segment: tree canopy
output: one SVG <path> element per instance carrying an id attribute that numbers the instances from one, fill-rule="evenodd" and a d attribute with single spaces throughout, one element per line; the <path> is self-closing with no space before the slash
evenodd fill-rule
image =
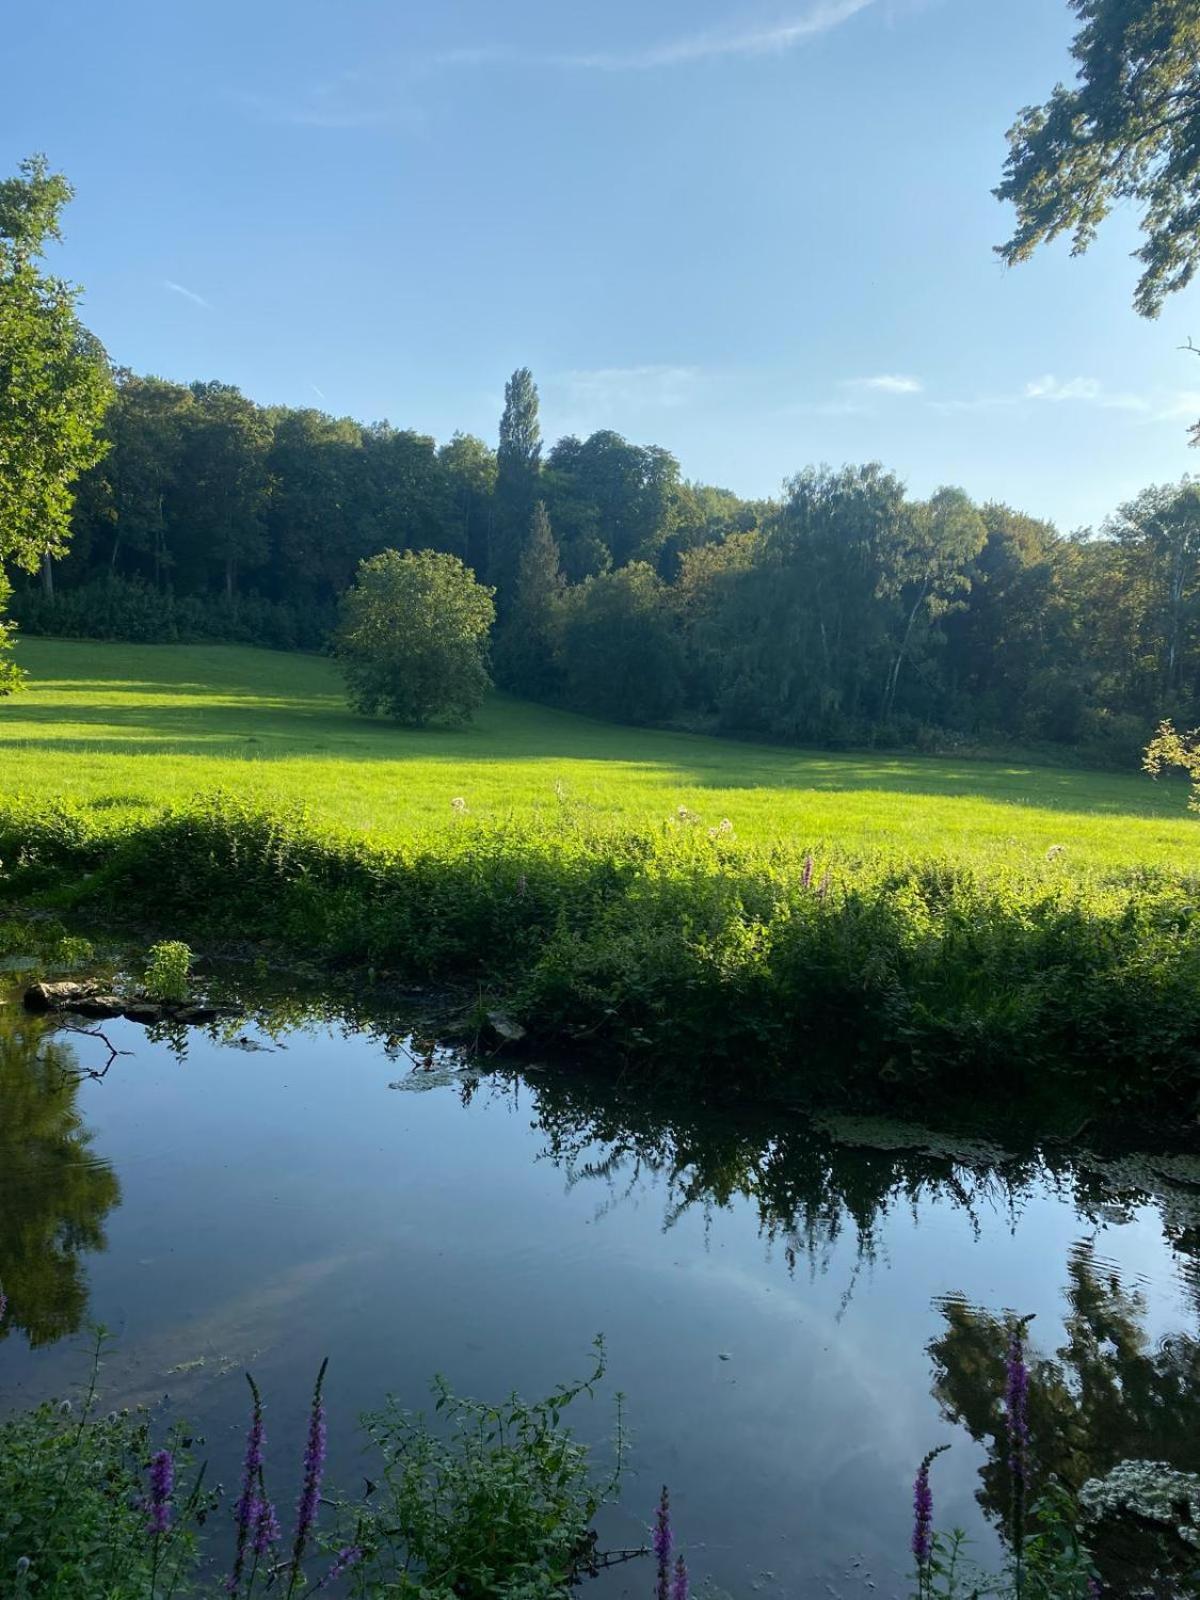
<path id="1" fill-rule="evenodd" d="M 1141 315 L 1156 316 L 1166 297 L 1190 282 L 1200 264 L 1200 9 L 1193 0 L 1069 0 L 1080 24 L 1071 49 L 1079 68 L 1075 86 L 1056 85 L 1045 104 L 1023 108 L 1009 134 L 1009 153 L 997 197 L 1016 206 L 1016 228 L 998 251 L 1008 265 L 1027 260 L 1041 244 L 1068 233 L 1076 255 L 1089 248 L 1100 224 L 1118 202 L 1129 201 L 1140 209 L 1143 243 L 1135 254 L 1142 267 L 1133 302 Z"/>
<path id="2" fill-rule="evenodd" d="M 48 243 L 60 238 L 60 214 L 73 194 L 63 175 L 51 173 L 43 156 L 33 156 L 21 163 L 18 176 L 0 181 L 0 568 L 7 562 L 31 570 L 65 548 L 75 479 L 103 453 L 98 429 L 111 394 L 111 384 L 105 354 L 77 317 L 78 290 L 43 269 L 40 260 Z M 9 658 L 9 632 L 0 624 L 0 695 L 13 691 L 21 679 Z M 0 576 L 0 605 L 7 598 L 6 584 Z"/>
<path id="3" fill-rule="evenodd" d="M 60 237 L 60 212 L 73 194 L 62 175 L 49 173 L 44 157 L 34 156 L 21 163 L 20 176 L 0 182 L 0 559 L 33 570 L 47 553 L 59 554 L 66 545 L 74 482 L 104 451 L 98 429 L 111 395 L 111 381 L 104 352 L 77 318 L 78 289 L 44 270 L 40 260 L 47 243 Z"/>
<path id="4" fill-rule="evenodd" d="M 365 714 L 381 713 L 411 727 L 439 721 L 455 724 L 469 720 L 491 685 L 487 667 L 488 636 L 494 618 L 493 591 L 480 584 L 458 558 L 447 553 L 387 550 L 361 563 L 355 583 L 342 598 L 335 647 L 352 705 Z"/>

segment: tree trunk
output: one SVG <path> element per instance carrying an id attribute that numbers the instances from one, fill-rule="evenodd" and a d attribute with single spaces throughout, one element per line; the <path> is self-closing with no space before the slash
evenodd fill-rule
<path id="1" fill-rule="evenodd" d="M 154 564 L 154 575 L 155 587 L 161 590 L 165 565 L 165 534 L 163 514 L 163 494 L 158 495 L 157 518 L 155 533 Z"/>
<path id="2" fill-rule="evenodd" d="M 899 674 L 908 646 L 918 613 L 928 593 L 929 583 L 927 579 L 910 613 L 904 635 L 894 661 L 885 692 L 884 709 L 884 720 L 890 719 L 893 709 Z"/>
<path id="3" fill-rule="evenodd" d="M 54 581 L 50 551 L 46 550 L 43 555 L 42 572 L 43 591 L 47 599 L 54 600 Z"/>

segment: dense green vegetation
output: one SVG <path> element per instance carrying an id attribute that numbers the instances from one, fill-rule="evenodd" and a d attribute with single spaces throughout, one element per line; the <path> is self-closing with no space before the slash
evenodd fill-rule
<path id="1" fill-rule="evenodd" d="M 1200 1079 L 1200 949 L 1193 828 L 1182 782 L 1164 798 L 1175 817 L 1156 821 L 1151 781 L 975 763 L 823 761 L 695 737 L 623 734 L 610 727 L 502 702 L 465 733 L 406 734 L 352 718 L 337 704 L 330 663 L 235 651 L 41 645 L 33 655 L 59 664 L 60 688 L 45 690 L 48 724 L 25 721 L 29 700 L 3 709 L 12 786 L 0 812 L 4 894 L 139 918 L 172 937 L 261 939 L 308 958 L 463 986 L 507 1004 L 543 1043 L 598 1044 L 735 1093 L 868 1099 L 1065 1091 L 1155 1109 L 1190 1107 Z M 83 677 L 107 652 L 109 687 Z M 280 673 L 270 694 L 256 669 L 264 660 Z M 903 792 L 911 837 L 901 838 L 895 815 Z M 805 777 L 832 790 L 796 792 Z M 220 798 L 193 798 L 227 782 Z"/>
<path id="2" fill-rule="evenodd" d="M 104 460 L 80 481 L 71 554 L 55 564 L 54 594 L 26 579 L 12 612 L 27 632 L 151 641 L 229 639 L 308 649 L 321 644 L 360 562 L 389 549 L 451 553 L 497 590 L 496 672 L 501 685 L 528 697 L 631 723 L 685 722 L 690 726 L 797 741 L 923 743 L 934 729 L 1077 744 L 1114 761 L 1131 762 L 1157 720 L 1200 721 L 1200 496 L 1193 484 L 1147 490 L 1098 530 L 1065 538 L 1044 522 L 1000 505 L 976 506 L 950 488 L 919 502 L 879 465 L 798 473 L 777 503 L 747 503 L 716 489 L 684 483 L 668 452 L 630 444 L 613 432 L 557 442 L 542 459 L 534 386 L 526 373 L 502 421 L 499 457 L 480 441 L 459 438 L 439 449 L 428 436 L 256 405 L 222 384 L 180 386 L 120 373 Z"/>

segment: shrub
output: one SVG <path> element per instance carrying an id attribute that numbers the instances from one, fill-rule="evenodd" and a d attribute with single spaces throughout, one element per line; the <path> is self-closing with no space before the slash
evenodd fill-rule
<path id="1" fill-rule="evenodd" d="M 417 727 L 436 720 L 458 725 L 468 720 L 481 703 L 490 684 L 486 661 L 488 637 L 495 614 L 493 591 L 480 584 L 458 558 L 444 553 L 388 550 L 360 564 L 355 585 L 342 598 L 334 647 L 346 678 L 348 697 L 354 708 L 368 715 L 379 713 Z"/>
<path id="2" fill-rule="evenodd" d="M 0 1584 L 4 1595 L 62 1597 L 72 1600 L 141 1600 L 152 1593 L 177 1593 L 179 1574 L 194 1570 L 196 1555 L 195 1525 L 203 1523 L 214 1502 L 204 1491 L 202 1476 L 192 1473 L 182 1428 L 173 1429 L 166 1442 L 177 1486 L 172 1498 L 185 1515 L 168 1514 L 171 1525 L 156 1536 L 148 1531 L 148 1463 L 151 1458 L 150 1417 L 146 1411 L 98 1413 L 98 1380 L 102 1334 L 97 1339 L 90 1383 L 80 1401 L 46 1402 L 31 1411 L 15 1414 L 0 1425 Z"/>
<path id="3" fill-rule="evenodd" d="M 527 1403 L 514 1394 L 498 1406 L 457 1397 L 443 1379 L 435 1380 L 435 1423 L 391 1403 L 363 1420 L 369 1441 L 382 1459 L 371 1501 L 335 1503 L 331 1519 L 323 1480 L 326 1449 L 323 1362 L 310 1403 L 294 1523 L 284 1534 L 268 1478 L 263 1404 L 255 1381 L 238 1495 L 204 1551 L 198 1537 L 220 1502 L 220 1491 L 205 1491 L 206 1468 L 192 1469 L 190 1438 L 181 1422 L 155 1442 L 149 1411 L 98 1413 L 102 1330 L 97 1335 L 90 1383 L 80 1403 L 49 1402 L 0 1422 L 0 1592 L 35 1600 L 174 1600 L 188 1594 L 217 1592 L 216 1571 L 224 1575 L 219 1592 L 247 1599 L 272 1593 L 287 1597 L 328 1589 L 347 1573 L 357 1595 L 419 1594 L 431 1600 L 563 1600 L 594 1558 L 596 1513 L 618 1491 L 624 1452 L 619 1399 L 615 1465 L 605 1478 L 594 1477 L 588 1452 L 561 1423 L 562 1413 L 604 1375 L 603 1344 L 597 1339 L 595 1368 L 589 1378 Z"/>
<path id="4" fill-rule="evenodd" d="M 189 992 L 189 973 L 193 954 L 187 944 L 177 941 L 167 941 L 153 944 L 148 953 L 148 959 L 142 982 L 144 992 L 149 999 L 162 1002 L 180 1004 L 187 1000 Z"/>
<path id="5" fill-rule="evenodd" d="M 431 1600 L 565 1599 L 593 1559 L 595 1515 L 619 1490 L 624 1448 L 619 1399 L 616 1456 L 608 1479 L 594 1479 L 588 1453 L 561 1424 L 562 1413 L 583 1394 L 590 1395 L 605 1371 L 602 1341 L 596 1341 L 597 1365 L 588 1380 L 558 1388 L 542 1400 L 527 1403 L 514 1393 L 499 1406 L 459 1397 L 441 1377 L 434 1382 L 436 1424 L 391 1402 L 364 1419 L 365 1430 L 382 1458 L 380 1493 L 370 1524 L 363 1531 L 372 1579 L 400 1592 L 411 1584 Z"/>

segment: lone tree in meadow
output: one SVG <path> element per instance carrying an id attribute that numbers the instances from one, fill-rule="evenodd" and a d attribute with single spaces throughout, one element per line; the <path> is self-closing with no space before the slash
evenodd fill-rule
<path id="1" fill-rule="evenodd" d="M 457 557 L 443 553 L 387 550 L 360 563 L 355 584 L 341 599 L 334 649 L 346 679 L 348 699 L 355 709 L 367 714 L 383 714 L 411 727 L 440 722 L 458 725 L 470 720 L 491 684 L 488 668 L 488 642 L 495 615 L 492 589 L 481 585 Z"/>

